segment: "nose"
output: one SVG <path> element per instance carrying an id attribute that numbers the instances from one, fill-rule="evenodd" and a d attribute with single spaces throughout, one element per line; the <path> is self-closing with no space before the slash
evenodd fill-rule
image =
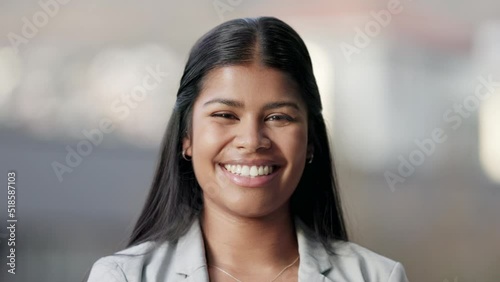
<path id="1" fill-rule="evenodd" d="M 242 121 L 238 127 L 237 134 L 234 140 L 235 145 L 239 150 L 243 150 L 247 153 L 254 153 L 261 149 L 269 149 L 271 146 L 271 140 L 266 136 L 264 123 L 254 120 L 247 119 Z"/>

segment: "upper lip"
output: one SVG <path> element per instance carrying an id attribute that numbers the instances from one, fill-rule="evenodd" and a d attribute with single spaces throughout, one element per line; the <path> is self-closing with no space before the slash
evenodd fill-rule
<path id="1" fill-rule="evenodd" d="M 224 165 L 226 164 L 235 165 L 259 166 L 278 166 L 280 165 L 275 162 L 277 161 L 262 159 L 253 159 L 249 160 L 245 159 L 240 159 L 238 160 L 233 160 L 222 162 L 220 163 Z"/>

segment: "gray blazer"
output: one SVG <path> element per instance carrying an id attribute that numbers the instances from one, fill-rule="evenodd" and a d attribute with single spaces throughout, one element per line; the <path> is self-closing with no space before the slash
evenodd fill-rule
<path id="1" fill-rule="evenodd" d="M 126 249 L 112 255 L 100 258 L 93 265 L 87 282 L 175 282 L 179 281 L 188 282 L 209 282 L 205 251 L 199 220 L 195 220 L 187 233 L 177 241 L 164 243 L 156 245 L 152 242 L 146 242 Z M 359 282 L 363 281 L 384 282 L 408 282 L 403 266 L 399 263 L 375 253 L 352 242 L 336 242 L 333 245 L 336 255 L 329 255 L 319 241 L 315 240 L 313 234 L 297 217 L 295 221 L 300 258 L 299 265 L 299 282 L 318 282 L 322 281 L 337 282 Z"/>

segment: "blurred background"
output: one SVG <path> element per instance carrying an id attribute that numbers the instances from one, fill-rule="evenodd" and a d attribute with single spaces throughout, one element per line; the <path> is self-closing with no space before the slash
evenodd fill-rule
<path id="1" fill-rule="evenodd" d="M 0 0 L 0 240 L 0 281 L 81 281 L 95 260 L 123 248 L 144 201 L 154 172 L 160 142 L 172 108 L 180 78 L 190 48 L 200 36 L 218 24 L 234 18 L 268 15 L 282 19 L 298 31 L 310 50 L 334 149 L 340 185 L 353 241 L 404 264 L 410 281 L 500 282 L 500 2 L 492 0 L 477 1 L 383 0 L 320 1 L 204 0 L 172 1 L 62 0 L 18 1 Z M 7 174 L 16 171 L 17 202 L 16 249 L 16 275 L 7 274 Z"/>

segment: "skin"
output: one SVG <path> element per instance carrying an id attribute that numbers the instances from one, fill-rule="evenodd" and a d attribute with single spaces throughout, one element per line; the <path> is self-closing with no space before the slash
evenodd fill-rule
<path id="1" fill-rule="evenodd" d="M 208 264 L 218 266 L 243 281 L 270 281 L 286 266 L 293 262 L 298 255 L 298 247 L 295 229 L 289 210 L 289 200 L 299 181 L 306 164 L 306 157 L 313 152 L 308 143 L 307 108 L 299 96 L 293 83 L 280 71 L 263 66 L 257 62 L 248 65 L 226 66 L 215 69 L 208 73 L 193 108 L 192 129 L 190 135 L 183 140 L 183 148 L 191 158 L 196 177 L 203 191 L 204 209 L 201 218 Z M 231 182 L 219 164 L 231 164 L 236 160 L 263 159 L 269 159 L 280 165 L 275 177 L 269 182 L 257 187 L 244 187 Z M 297 281 L 298 262 L 283 273 L 277 281 Z M 231 277 L 212 267 L 208 267 L 211 281 L 235 281 Z M 267 103 L 284 101 L 292 103 L 297 107 L 283 106 L 270 109 L 263 108 Z M 241 106 L 229 105 L 219 102 L 207 103 L 216 99 L 229 99 L 239 102 Z"/>

